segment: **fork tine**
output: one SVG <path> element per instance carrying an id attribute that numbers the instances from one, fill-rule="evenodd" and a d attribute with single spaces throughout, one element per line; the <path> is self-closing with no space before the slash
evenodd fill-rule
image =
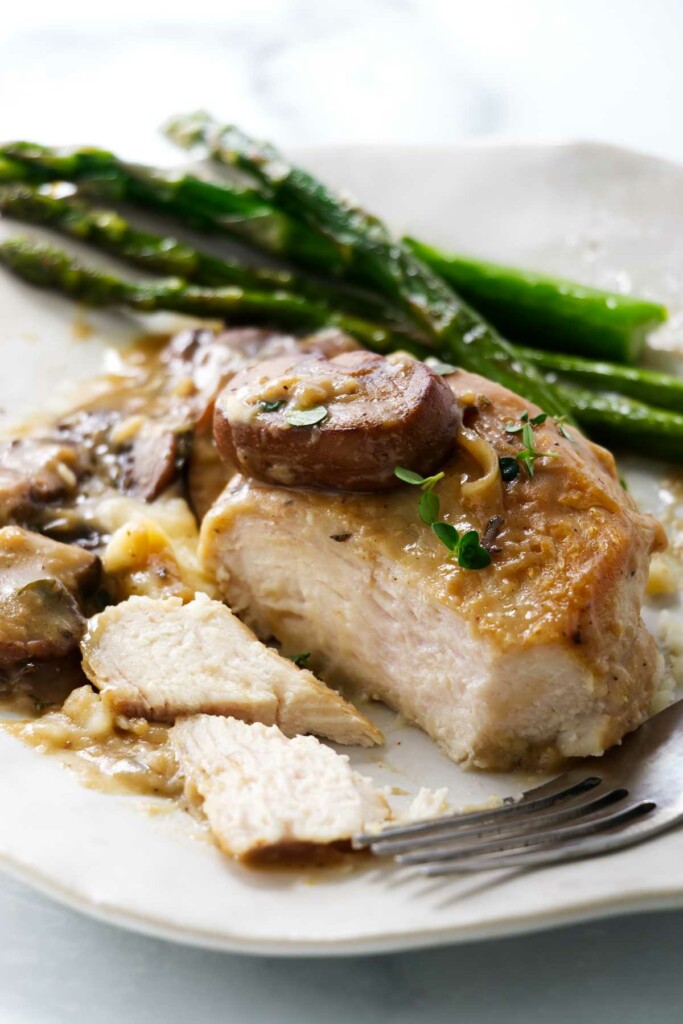
<path id="1" fill-rule="evenodd" d="M 548 783 L 527 791 L 518 799 L 506 798 L 501 806 L 484 811 L 459 813 L 425 821 L 384 829 L 379 833 L 362 834 L 354 838 L 353 844 L 356 849 L 372 845 L 380 841 L 431 834 L 443 830 L 454 831 L 460 828 L 469 829 L 472 825 L 527 816 L 565 800 L 572 799 L 599 786 L 602 781 L 601 777 L 580 775 L 574 772 L 562 775 Z"/>
<path id="2" fill-rule="evenodd" d="M 681 820 L 680 814 L 674 818 L 656 816 L 657 822 L 652 822 L 649 815 L 653 808 L 648 801 L 634 807 L 631 817 L 608 832 L 600 832 L 574 841 L 527 849 L 517 849 L 501 855 L 491 854 L 468 860 L 425 863 L 417 868 L 422 873 L 430 877 L 454 874 L 472 874 L 490 870 L 508 870 L 539 867 L 610 853 L 635 845 L 659 833 L 669 829 Z"/>
<path id="3" fill-rule="evenodd" d="M 478 840 L 484 840 L 488 837 L 503 838 L 509 836 L 521 836 L 560 825 L 578 818 L 585 818 L 625 798 L 629 792 L 624 789 L 614 789 L 596 798 L 577 803 L 573 801 L 559 810 L 513 818 L 505 818 L 470 828 L 451 830 L 443 829 L 435 833 L 385 840 L 382 834 L 369 846 L 374 854 L 381 856 L 441 847 L 450 842 L 451 848 L 454 839 L 464 849 L 470 844 L 475 848 L 479 847 Z"/>
<path id="4" fill-rule="evenodd" d="M 597 833 L 624 823 L 629 820 L 637 813 L 646 813 L 657 808 L 655 803 L 644 801 L 639 804 L 633 804 L 612 814 L 592 816 L 591 820 L 559 828 L 528 833 L 523 835 L 491 840 L 465 847 L 461 845 L 452 845 L 433 850 L 419 850 L 398 855 L 396 859 L 399 863 L 412 865 L 477 858 L 482 854 L 560 842 Z"/>

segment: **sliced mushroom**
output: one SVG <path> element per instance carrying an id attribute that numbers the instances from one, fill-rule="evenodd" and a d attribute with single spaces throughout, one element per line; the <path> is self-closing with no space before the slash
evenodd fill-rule
<path id="1" fill-rule="evenodd" d="M 71 498 L 75 492 L 78 476 L 81 471 L 78 451 L 74 445 L 27 437 L 6 442 L 0 444 L 0 525 L 17 521 L 32 522 L 44 507 Z"/>
<path id="2" fill-rule="evenodd" d="M 214 434 L 221 456 L 248 476 L 279 485 L 360 491 L 382 490 L 396 485 L 394 470 L 398 465 L 426 475 L 437 469 L 454 449 L 461 414 L 452 391 L 440 376 L 423 363 L 403 353 L 387 358 L 360 350 L 326 358 L 316 355 L 286 356 L 266 361 L 236 374 L 217 399 L 214 420 Z"/>
<path id="3" fill-rule="evenodd" d="M 100 565 L 98 557 L 78 547 L 57 542 L 14 526 L 0 528 L 0 684 L 20 675 L 24 676 L 40 662 L 56 662 L 76 652 L 85 624 L 83 610 L 98 581 Z"/>

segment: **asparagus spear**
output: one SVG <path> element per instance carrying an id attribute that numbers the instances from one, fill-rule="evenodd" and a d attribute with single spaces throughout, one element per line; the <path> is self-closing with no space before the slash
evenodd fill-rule
<path id="1" fill-rule="evenodd" d="M 222 231 L 274 255 L 288 258 L 310 269 L 334 275 L 341 273 L 343 263 L 335 246 L 303 224 L 277 209 L 257 192 L 228 182 L 217 184 L 188 173 L 165 172 L 123 161 L 108 151 L 89 148 L 55 149 L 24 141 L 0 145 L 0 158 L 16 165 L 12 180 L 42 183 L 59 180 L 81 183 L 90 194 L 111 200 L 128 200 L 177 217 L 199 230 Z"/>
<path id="2" fill-rule="evenodd" d="M 550 414 L 565 414 L 569 411 L 532 365 L 524 364 L 509 345 L 484 321 L 458 298 L 448 285 L 399 242 L 392 238 L 382 222 L 335 194 L 307 172 L 290 165 L 271 145 L 254 142 L 235 127 L 222 127 L 205 114 L 175 119 L 167 126 L 167 135 L 184 147 L 198 147 L 217 161 L 248 173 L 256 180 L 274 205 L 302 221 L 336 246 L 339 256 L 345 263 L 347 276 L 358 284 L 377 289 L 400 308 L 427 333 L 436 349 L 469 370 L 480 373 L 507 386 L 534 401 Z"/>
<path id="3" fill-rule="evenodd" d="M 24 173 L 24 169 L 23 165 L 16 161 L 4 157 L 0 157 L 0 182 L 23 180 Z"/>
<path id="4" fill-rule="evenodd" d="M 173 215 L 195 227 L 211 231 L 222 230 L 272 254 L 289 257 L 309 267 L 336 275 L 348 262 L 348 253 L 281 211 L 254 189 L 239 188 L 229 182 L 219 185 L 188 174 L 174 174 L 125 163 L 108 151 L 96 149 L 52 149 L 32 143 L 11 143 L 0 147 L 0 180 L 43 182 L 65 178 L 82 183 L 95 196 L 130 200 Z M 536 342 L 546 347 L 565 336 L 567 348 L 572 348 L 574 335 L 580 339 L 601 326 L 599 313 L 604 314 L 604 344 L 616 358 L 621 352 L 613 350 L 621 331 L 614 321 L 631 317 L 629 343 L 635 346 L 638 330 L 647 331 L 646 318 L 652 316 L 650 323 L 660 322 L 666 311 L 655 304 L 609 295 L 607 303 L 579 302 L 574 293 L 586 291 L 568 281 L 566 297 L 562 292 L 566 283 L 548 279 L 551 301 L 544 309 L 548 315 L 547 330 Z M 525 272 L 496 268 L 495 288 L 506 289 L 505 306 L 509 324 L 514 319 L 526 323 L 537 314 L 533 308 L 530 315 L 528 301 L 538 293 Z M 328 299 L 363 317 L 377 317 L 380 311 L 356 302 L 345 302 L 336 293 Z M 487 307 L 492 312 L 493 294 L 481 297 L 486 266 L 472 261 L 472 268 L 479 273 L 480 291 L 477 295 L 485 315 Z M 433 250 L 410 240 L 420 253 L 436 260 Z M 439 267 L 446 275 L 448 258 L 438 253 Z M 300 279 L 296 289 L 317 298 L 312 289 L 302 288 Z M 385 308 L 381 315 L 391 320 L 394 314 Z M 178 272 L 175 268 L 166 270 L 159 265 L 160 272 Z M 224 283 L 207 279 L 197 283 Z M 281 282 L 290 291 L 294 283 Z M 467 292 L 465 277 L 459 278 Z"/>
<path id="5" fill-rule="evenodd" d="M 16 185 L 0 189 L 0 211 L 17 219 L 48 226 L 78 240 L 91 242 L 100 248 L 150 271 L 177 277 L 210 287 L 234 285 L 253 291 L 288 290 L 329 304 L 338 298 L 341 302 L 347 297 L 332 285 L 328 288 L 286 271 L 247 268 L 198 251 L 176 239 L 138 231 L 117 213 L 109 210 L 93 210 L 77 200 L 56 196 L 26 185 Z M 661 373 L 518 347 L 521 358 L 536 365 L 548 375 L 552 384 L 553 374 L 588 387 L 618 392 L 659 407 L 683 410 L 683 379 Z"/>
<path id="6" fill-rule="evenodd" d="M 565 403 L 571 408 L 576 419 L 591 437 L 610 447 L 621 448 L 640 452 L 646 456 L 683 462 L 683 414 L 653 407 L 636 399 L 617 394 L 598 392 L 563 383 L 556 386 Z"/>
<path id="7" fill-rule="evenodd" d="M 77 198 L 61 196 L 25 183 L 0 188 L 0 212 L 21 221 L 46 226 L 76 240 L 87 242 L 132 264 L 154 273 L 180 277 L 188 281 L 210 287 L 233 285 L 256 291 L 288 290 L 353 315 L 376 320 L 395 322 L 393 312 L 382 301 L 345 288 L 340 284 L 324 284 L 290 271 L 249 267 L 201 252 L 175 238 L 137 230 L 115 211 L 103 209 L 92 209 Z"/>
<path id="8" fill-rule="evenodd" d="M 30 243 L 20 239 L 11 239 L 0 243 L 0 262 L 29 283 L 57 291 L 94 306 L 121 306 L 144 312 L 171 310 L 201 316 L 227 318 L 234 322 L 274 324 L 296 329 L 313 330 L 332 324 L 348 331 L 369 348 L 381 351 L 391 350 L 402 344 L 403 339 L 371 324 L 339 315 L 330 317 L 329 311 L 305 298 L 281 292 L 269 293 L 248 292 L 238 288 L 207 289 L 188 285 L 175 279 L 151 284 L 130 282 L 100 271 L 84 268 L 61 251 L 40 243 Z M 683 415 L 651 407 L 621 395 L 605 394 L 562 384 L 559 388 L 563 401 L 580 423 L 601 439 L 679 460 L 683 459 Z"/>
<path id="9" fill-rule="evenodd" d="M 594 389 L 617 392 L 649 404 L 683 413 L 683 378 L 660 372 L 605 362 L 589 360 L 574 356 L 542 352 L 528 348 L 518 348 L 521 357 L 535 365 L 544 372 L 551 383 L 559 378 L 561 383 L 566 380 Z"/>
<path id="10" fill-rule="evenodd" d="M 91 306 L 100 307 L 121 306 L 145 313 L 163 310 L 237 323 L 277 325 L 292 329 L 311 331 L 334 326 L 356 338 L 368 348 L 384 352 L 405 347 L 405 337 L 374 323 L 333 311 L 304 297 L 283 291 L 248 291 L 237 286 L 212 289 L 188 284 L 181 279 L 171 278 L 149 283 L 125 280 L 103 271 L 85 267 L 61 250 L 48 245 L 19 238 L 12 238 L 0 243 L 0 262 L 22 279 L 39 287 L 55 290 Z"/>
<path id="11" fill-rule="evenodd" d="M 635 363 L 641 355 L 647 334 L 667 319 L 665 306 L 645 300 L 589 288 L 568 280 L 447 253 L 407 237 L 405 241 L 413 253 L 447 281 L 503 334 L 514 342 L 616 362 Z"/>

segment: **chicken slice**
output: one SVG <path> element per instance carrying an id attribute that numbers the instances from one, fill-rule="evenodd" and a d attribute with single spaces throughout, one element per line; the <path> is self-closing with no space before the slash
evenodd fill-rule
<path id="1" fill-rule="evenodd" d="M 340 755 L 311 736 L 288 739 L 277 726 L 249 725 L 233 719 L 199 715 L 178 721 L 169 734 L 178 761 L 188 801 L 202 807 L 218 844 L 227 855 L 239 858 L 277 849 L 283 852 L 311 845 L 318 846 L 344 841 L 384 822 L 391 814 L 386 801 L 367 778 L 353 771 L 346 756 Z"/>
<path id="2" fill-rule="evenodd" d="M 477 767 L 551 766 L 568 757 L 600 753 L 645 719 L 656 678 L 656 648 L 641 619 L 640 608 L 651 553 L 664 545 L 663 530 L 649 517 L 641 514 L 620 484 L 611 455 L 574 433 L 568 439 L 552 420 L 532 426 L 536 449 L 555 456 L 537 460 L 533 477 L 521 462 L 515 480 L 503 484 L 498 471 L 498 457 L 514 460 L 523 447 L 519 434 L 523 413 L 535 418 L 538 408 L 486 379 L 460 371 L 447 379 L 462 404 L 465 425 L 458 446 L 434 492 L 440 500 L 440 518 L 463 532 L 473 529 L 494 538 L 490 567 L 463 570 L 418 514 L 419 488 L 401 485 L 382 495 L 286 489 L 235 477 L 203 522 L 199 554 L 232 608 L 260 635 L 276 637 L 290 649 L 310 649 L 316 673 L 337 684 L 346 684 L 397 709 L 428 732 L 452 759 Z"/>
<path id="3" fill-rule="evenodd" d="M 383 742 L 381 732 L 363 715 L 309 672 L 260 642 L 223 604 L 199 593 L 187 605 L 179 598 L 133 597 L 106 610 L 92 619 L 81 645 L 84 671 L 115 713 L 171 722 L 178 716 L 201 713 L 226 716 L 278 726 L 289 736 L 312 732 L 339 743 L 368 746 Z"/>

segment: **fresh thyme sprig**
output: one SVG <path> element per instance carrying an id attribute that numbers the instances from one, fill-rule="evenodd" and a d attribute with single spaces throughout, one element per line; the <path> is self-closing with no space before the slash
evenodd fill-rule
<path id="1" fill-rule="evenodd" d="M 556 416 L 553 421 L 564 438 L 573 442 L 576 440 L 570 431 L 567 426 L 568 416 Z"/>
<path id="2" fill-rule="evenodd" d="M 505 424 L 505 430 L 509 433 L 518 433 L 523 431 L 525 424 L 529 423 L 533 426 L 541 425 L 549 416 L 545 413 L 541 413 L 531 419 L 529 419 L 528 411 L 526 411 L 519 417 L 519 423 L 509 422 Z"/>
<path id="3" fill-rule="evenodd" d="M 296 667 L 303 668 L 307 667 L 307 663 L 311 656 L 310 652 L 305 652 L 291 657 L 290 659 Z"/>
<path id="4" fill-rule="evenodd" d="M 444 472 L 425 478 L 414 472 L 397 466 L 394 471 L 397 478 L 414 486 L 420 486 L 423 491 L 418 507 L 418 513 L 422 521 L 431 528 L 435 535 L 457 561 L 459 566 L 466 569 L 483 569 L 491 563 L 491 556 L 488 550 L 481 545 L 477 530 L 466 531 L 461 537 L 457 529 L 451 524 L 439 520 L 440 508 L 439 498 L 434 492 L 434 487 L 444 476 Z"/>
<path id="5" fill-rule="evenodd" d="M 526 410 L 520 417 L 519 423 L 509 422 L 504 425 L 507 433 L 521 433 L 524 448 L 514 457 L 525 465 L 530 477 L 535 476 L 535 462 L 541 458 L 555 458 L 557 454 L 540 451 L 536 449 L 533 428 L 545 422 L 548 417 L 547 413 L 541 413 L 530 419 Z"/>
<path id="6" fill-rule="evenodd" d="M 445 475 L 443 471 L 432 476 L 426 478 L 415 472 L 401 467 L 394 468 L 394 475 L 403 482 L 413 485 L 419 486 L 424 490 L 431 490 Z"/>

